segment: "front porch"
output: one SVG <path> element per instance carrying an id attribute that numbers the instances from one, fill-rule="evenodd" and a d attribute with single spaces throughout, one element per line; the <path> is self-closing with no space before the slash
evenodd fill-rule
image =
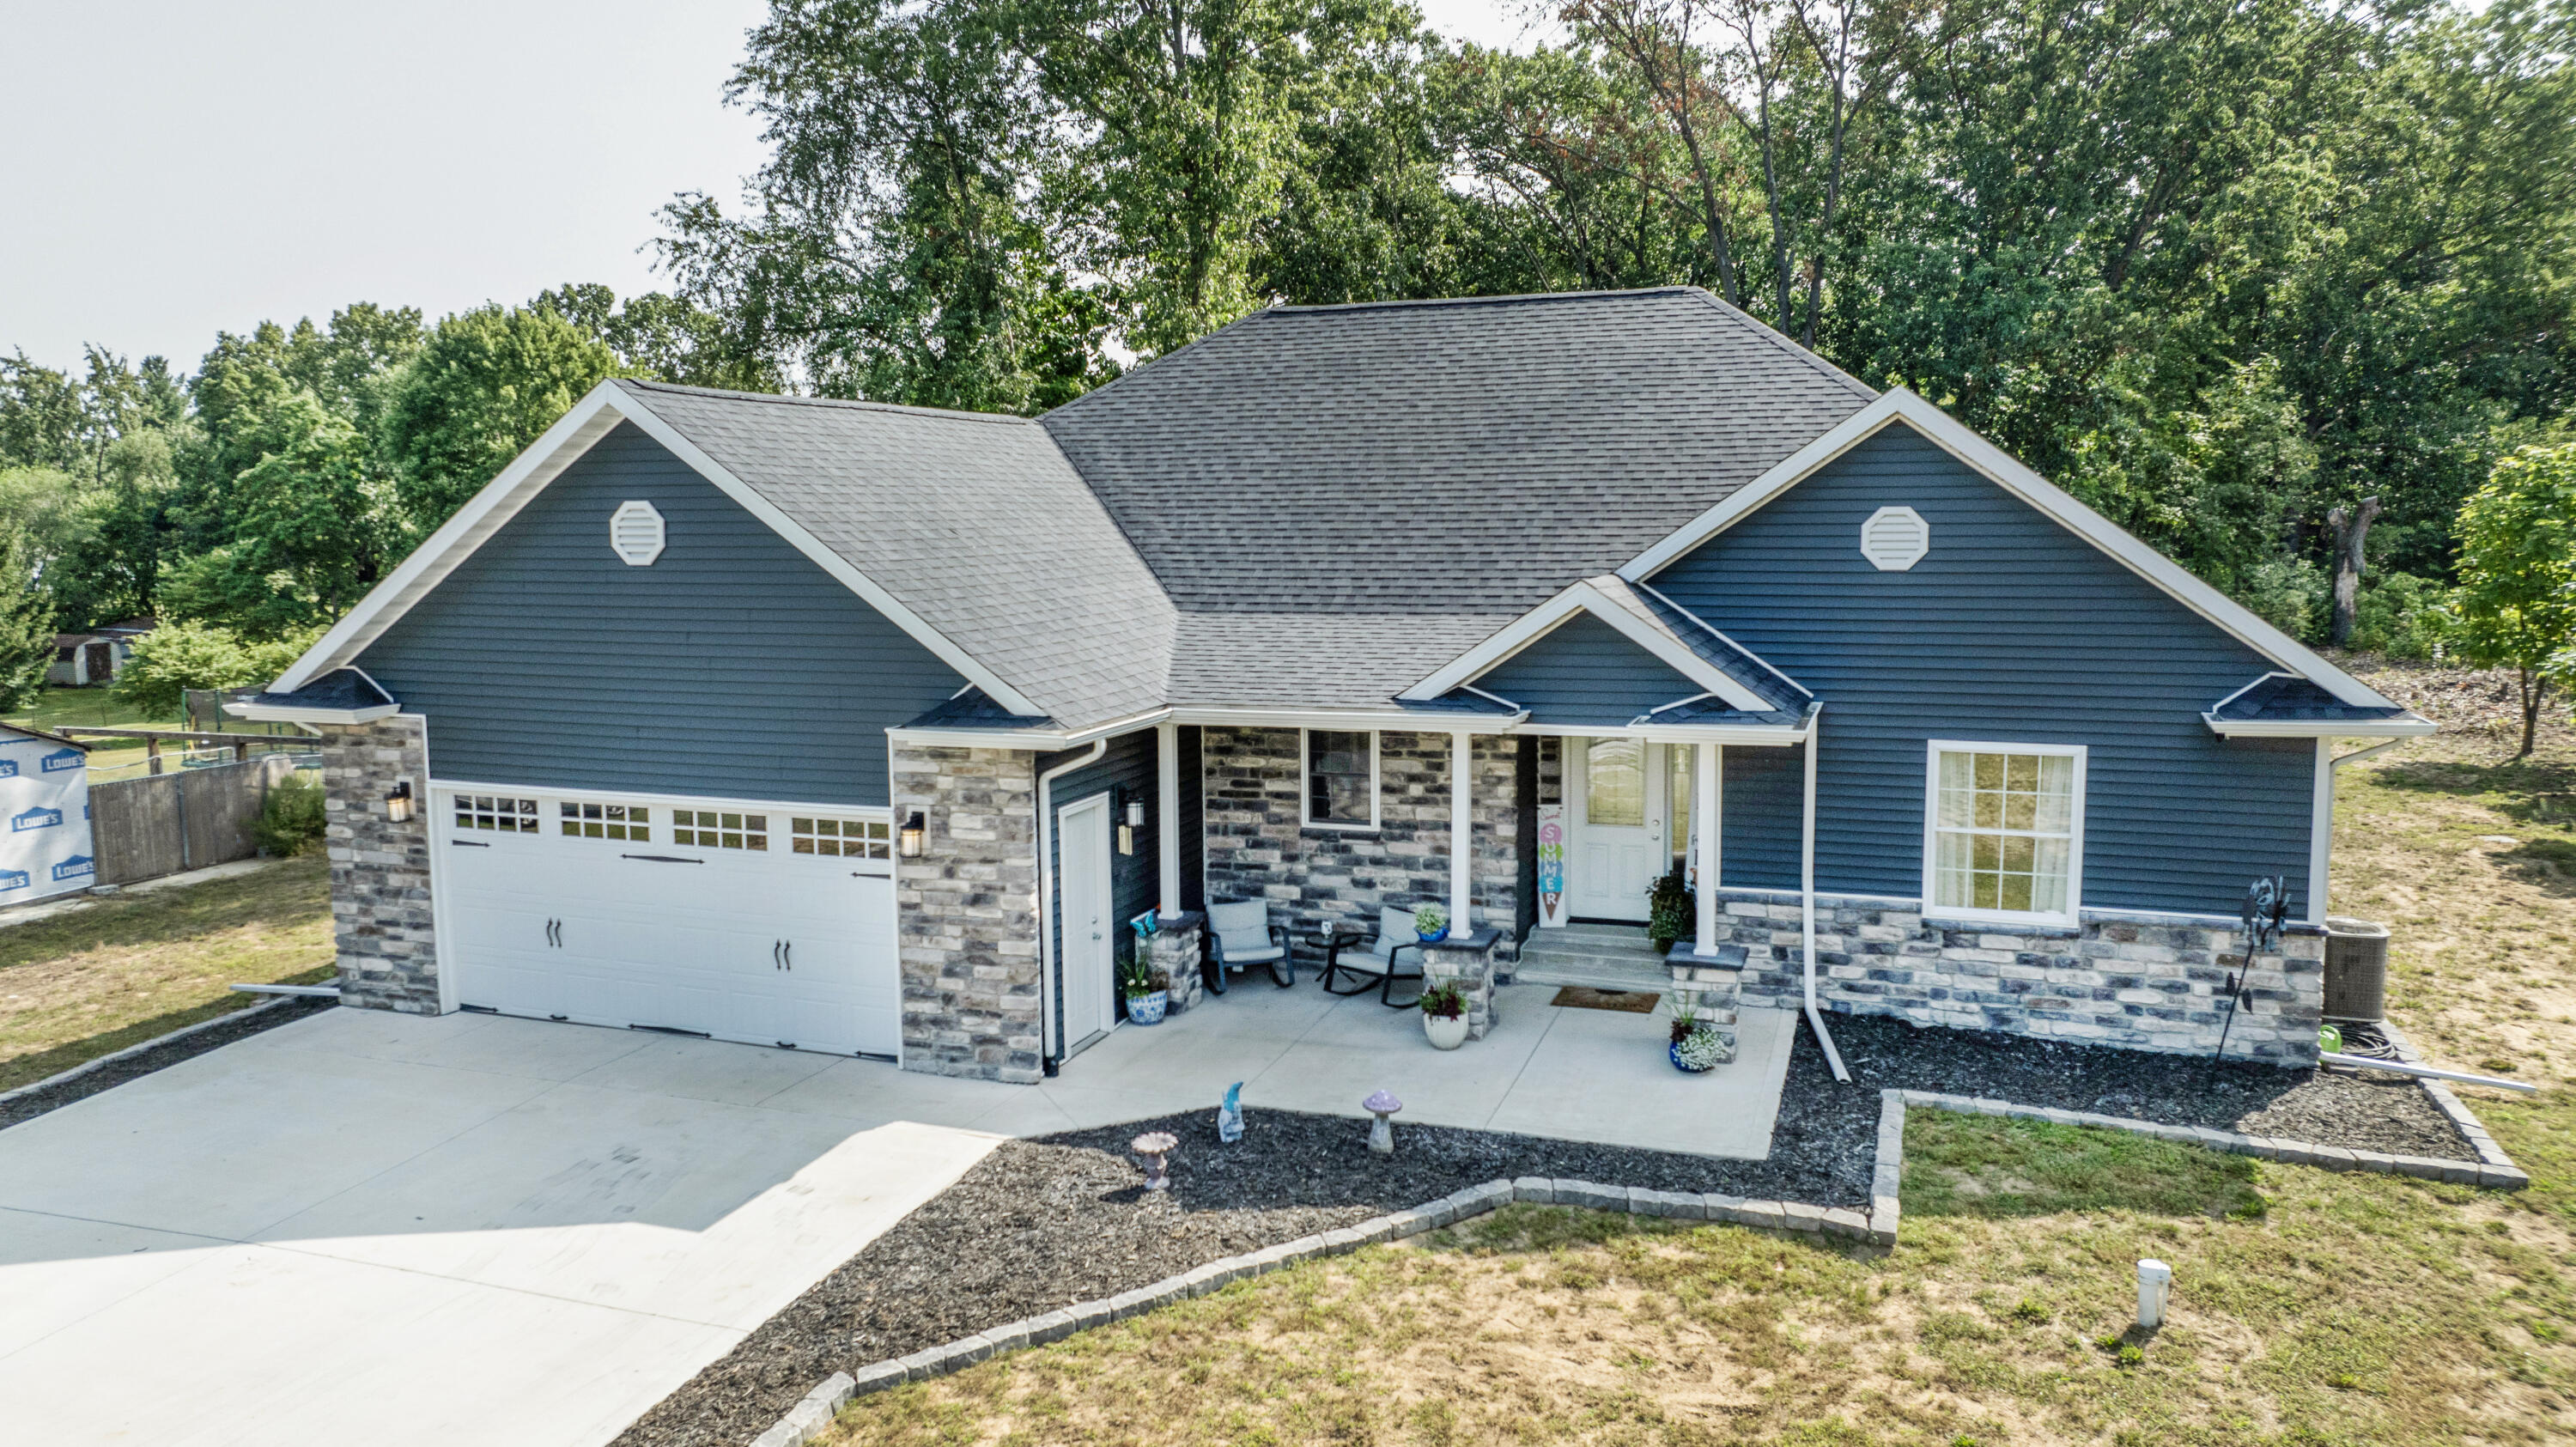
<path id="1" fill-rule="evenodd" d="M 1387 1008 L 1373 995 L 1330 997 L 1307 975 L 1285 990 L 1255 975 L 1156 1027 L 1124 1026 L 1062 1065 L 1060 1075 L 1036 1086 L 1072 1129 L 1216 1106 L 1228 1084 L 1242 1080 L 1245 1106 L 1366 1117 L 1358 1103 L 1380 1088 L 1404 1101 L 1397 1125 L 1437 1125 L 1719 1157 L 1758 1159 L 1767 1156 L 1796 1026 L 1794 1012 L 1756 1008 L 1740 1013 L 1736 1061 L 1697 1077 L 1676 1072 L 1665 1056 L 1668 1016 L 1552 1006 L 1555 986 L 1500 986 L 1493 1032 L 1453 1052 L 1436 1051 L 1426 1042 L 1418 1011 Z"/>

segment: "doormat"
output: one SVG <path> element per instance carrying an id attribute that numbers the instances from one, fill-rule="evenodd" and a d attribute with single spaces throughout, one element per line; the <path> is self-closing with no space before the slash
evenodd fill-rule
<path id="1" fill-rule="evenodd" d="M 1559 989 L 1550 1004 L 1557 1007 L 1581 1008 L 1630 1013 L 1650 1013 L 1659 1005 L 1659 993 L 1640 991 L 1607 991 L 1578 986 L 1564 986 Z"/>

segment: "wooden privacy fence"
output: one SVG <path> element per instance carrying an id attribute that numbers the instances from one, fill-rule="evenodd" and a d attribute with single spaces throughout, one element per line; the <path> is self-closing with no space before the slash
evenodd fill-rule
<path id="1" fill-rule="evenodd" d="M 259 815 L 269 786 L 294 769 L 292 758 L 270 755 L 246 761 L 90 785 L 89 794 L 98 884 L 130 883 L 253 856 L 258 851 L 249 827 Z"/>

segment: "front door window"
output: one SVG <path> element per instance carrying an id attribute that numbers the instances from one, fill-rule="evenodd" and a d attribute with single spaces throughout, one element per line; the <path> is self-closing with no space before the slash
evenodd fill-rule
<path id="1" fill-rule="evenodd" d="M 1617 738 L 1592 740 L 1587 755 L 1585 823 L 1590 826 L 1639 827 L 1645 823 L 1646 793 L 1645 744 L 1633 739 Z"/>

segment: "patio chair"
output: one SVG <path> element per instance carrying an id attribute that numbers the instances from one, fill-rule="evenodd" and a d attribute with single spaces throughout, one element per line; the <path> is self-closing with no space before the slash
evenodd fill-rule
<path id="1" fill-rule="evenodd" d="M 1294 984 L 1294 970 L 1288 926 L 1270 921 L 1265 901 L 1213 904 L 1208 907 L 1209 988 L 1216 994 L 1226 993 L 1228 971 L 1266 963 L 1276 984 L 1283 989 Z"/>
<path id="2" fill-rule="evenodd" d="M 1382 1004 L 1402 1008 L 1415 1002 L 1392 1000 L 1391 987 L 1398 978 L 1421 980 L 1423 957 L 1412 911 L 1382 906 L 1376 938 L 1363 942 L 1359 938 L 1336 936 L 1329 946 L 1322 984 L 1329 993 L 1344 995 L 1364 994 L 1373 983 L 1378 988 Z M 1359 981 L 1353 988 L 1335 989 L 1334 978 L 1337 972 Z M 1400 958 L 1407 950 L 1413 952 L 1410 972 L 1399 970 Z"/>

